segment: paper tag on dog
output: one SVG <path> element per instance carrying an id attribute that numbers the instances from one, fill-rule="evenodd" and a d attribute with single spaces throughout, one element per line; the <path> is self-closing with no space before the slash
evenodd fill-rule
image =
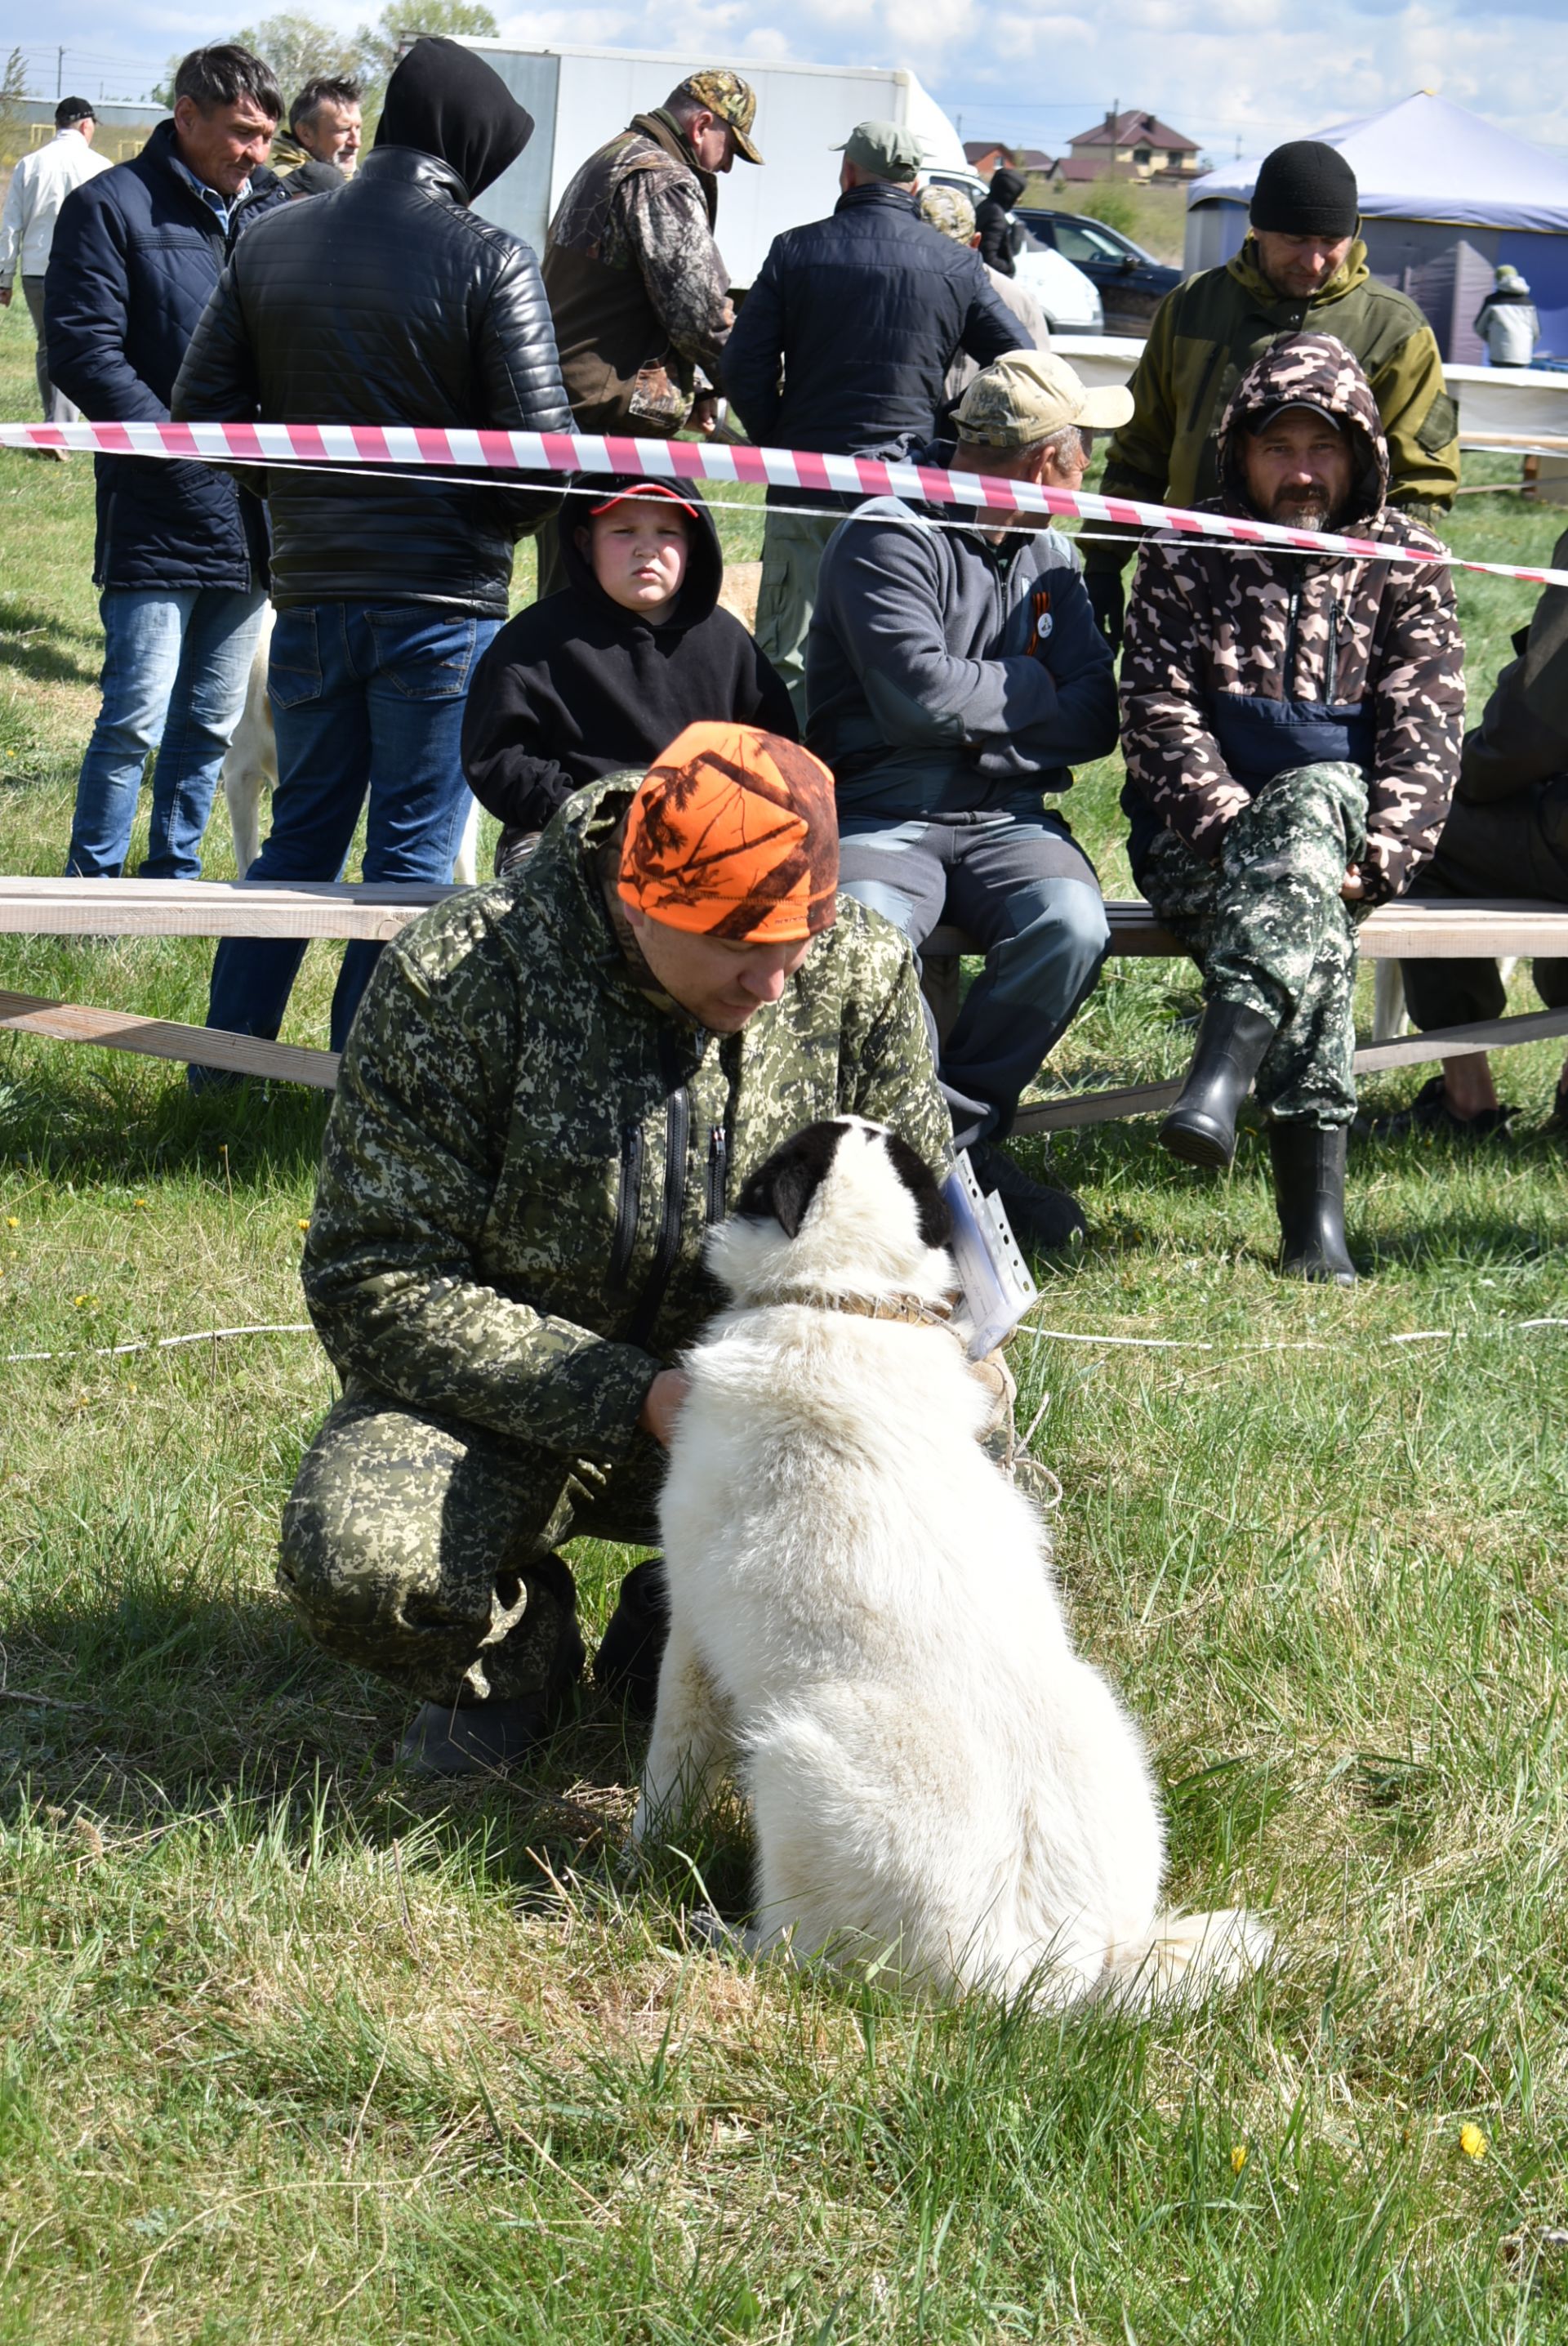
<path id="1" fill-rule="evenodd" d="M 970 1358 L 979 1359 L 1000 1344 L 1034 1302 L 1039 1292 L 1012 1230 L 999 1196 L 983 1194 L 966 1152 L 960 1152 L 942 1192 L 951 1212 L 952 1228 L 949 1242 L 963 1293 L 954 1325 L 965 1341 Z"/>

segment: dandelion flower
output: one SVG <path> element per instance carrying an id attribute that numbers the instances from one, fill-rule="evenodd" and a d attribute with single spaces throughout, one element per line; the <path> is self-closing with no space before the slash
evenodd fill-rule
<path id="1" fill-rule="evenodd" d="M 1478 2161 L 1485 2157 L 1489 2148 L 1488 2138 L 1480 2127 L 1471 2122 L 1466 2122 L 1460 2130 L 1460 2148 L 1467 2157 Z"/>
<path id="2" fill-rule="evenodd" d="M 311 1225 L 308 1218 L 300 1218 L 298 1222 L 298 1228 L 302 1231 L 308 1231 Z"/>
<path id="3" fill-rule="evenodd" d="M 147 1209 L 148 1201 L 144 1198 L 137 1198 L 133 1200 L 133 1204 L 136 1209 Z"/>
<path id="4" fill-rule="evenodd" d="M 19 1228 L 19 1219 L 15 1216 L 7 1216 L 6 1220 L 6 1227 L 13 1229 Z"/>
<path id="5" fill-rule="evenodd" d="M 96 1297 L 88 1293 L 81 1293 L 73 1298 L 76 1308 L 81 1309 L 96 1301 Z"/>
<path id="6" fill-rule="evenodd" d="M 1244 2143 L 1239 2143 L 1232 2147 L 1230 2153 L 1230 2163 L 1233 2174 L 1238 2177 L 1248 2159 L 1248 2146 Z"/>

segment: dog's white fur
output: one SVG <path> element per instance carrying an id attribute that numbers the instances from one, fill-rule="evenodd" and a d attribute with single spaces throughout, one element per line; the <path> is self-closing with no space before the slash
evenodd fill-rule
<path id="1" fill-rule="evenodd" d="M 660 1515 L 672 1616 L 635 1837 L 637 1841 L 702 1806 L 731 1761 L 751 1800 L 758 1841 L 756 1951 L 887 1964 L 908 1984 L 943 1994 L 981 1987 L 1054 2005 L 1108 1992 L 1143 2004 L 1235 1981 L 1263 1959 L 1269 1933 L 1243 1912 L 1178 1918 L 1161 1912 L 1162 1821 L 1141 1737 L 1103 1677 L 1074 1655 L 1050 1571 L 1048 1537 L 1032 1508 L 980 1446 L 988 1399 L 949 1331 L 777 1300 L 789 1288 L 938 1300 L 956 1284 L 949 1256 L 921 1242 L 916 1208 L 875 1127 L 849 1118 L 843 1139 L 794 1239 L 778 1223 L 731 1217 L 709 1239 L 709 1261 L 734 1300 L 685 1362 L 691 1381 L 672 1442 Z"/>
<path id="2" fill-rule="evenodd" d="M 276 789 L 278 778 L 275 730 L 267 687 L 270 649 L 275 614 L 269 603 L 252 661 L 242 712 L 225 757 L 220 780 L 230 823 L 237 872 L 242 879 L 261 851 L 261 801 Z M 477 832 L 481 809 L 471 797 L 463 833 L 454 860 L 453 879 L 461 884 L 475 884 Z"/>

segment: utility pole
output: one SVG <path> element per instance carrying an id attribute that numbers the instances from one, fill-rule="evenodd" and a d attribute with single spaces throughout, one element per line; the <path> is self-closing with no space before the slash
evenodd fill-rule
<path id="1" fill-rule="evenodd" d="M 63 62 L 65 52 L 64 46 L 59 46 L 57 50 L 56 89 L 56 103 L 63 97 Z"/>

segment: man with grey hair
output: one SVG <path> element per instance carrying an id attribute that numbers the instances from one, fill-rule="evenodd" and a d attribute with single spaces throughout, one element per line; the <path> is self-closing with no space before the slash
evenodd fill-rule
<path id="1" fill-rule="evenodd" d="M 981 240 L 973 204 L 962 189 L 936 182 L 921 191 L 920 217 L 956 244 L 979 251 Z M 1039 302 L 1024 281 L 997 270 L 981 259 L 993 290 L 1009 309 L 1037 352 L 1050 348 L 1050 325 Z M 949 367 L 944 383 L 944 404 L 953 404 L 980 371 L 978 362 L 961 350 Z"/>
<path id="2" fill-rule="evenodd" d="M 1072 786 L 1072 767 L 1115 749 L 1117 724 L 1112 657 L 1095 627 L 1074 546 L 1037 519 L 998 525 L 973 508 L 922 507 L 884 496 L 861 505 L 836 531 L 823 559 L 807 654 L 808 742 L 836 775 L 840 833 L 840 890 L 886 916 L 919 948 L 944 918 L 977 939 L 986 960 L 949 1035 L 933 1048 L 958 1146 L 969 1148 L 984 1187 L 1000 1192 L 1018 1236 L 1040 1250 L 1059 1247 L 1084 1234 L 1076 1201 L 1030 1178 L 1000 1148 L 1022 1096 L 1095 983 L 1110 942 L 1096 876 L 1064 820 L 1043 801 Z M 1132 403 L 1123 388 L 1088 389 L 1059 357 L 1015 351 L 977 375 L 955 411 L 956 441 L 921 450 L 916 461 L 964 473 L 1075 490 L 1089 459 L 1093 433 L 1125 421 Z"/>
<path id="3" fill-rule="evenodd" d="M 290 195 L 326 192 L 348 180 L 356 168 L 362 142 L 362 91 L 359 81 L 350 77 L 322 76 L 310 80 L 290 106 L 287 132 L 280 128 L 274 140 L 270 164 L 277 176 L 289 181 Z"/>
<path id="4" fill-rule="evenodd" d="M 919 215 L 915 188 L 922 154 L 913 131 L 889 120 L 859 124 L 843 144 L 839 201 L 831 216 L 776 237 L 755 280 L 724 353 L 723 387 L 750 437 L 758 444 L 895 458 L 933 438 L 948 367 L 961 348 L 983 364 L 1025 344 L 1026 334 L 995 294 L 978 257 L 931 234 Z M 806 644 L 822 550 L 838 520 L 820 509 L 854 502 L 811 491 L 772 488 L 769 499 L 756 632 L 759 645 L 804 714 Z"/>

